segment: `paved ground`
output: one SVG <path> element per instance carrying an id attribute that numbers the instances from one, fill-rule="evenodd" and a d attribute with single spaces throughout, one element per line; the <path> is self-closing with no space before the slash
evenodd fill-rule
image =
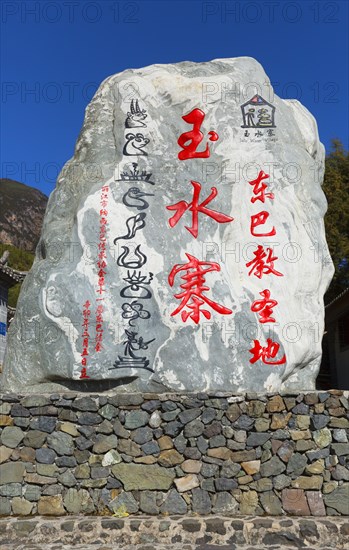
<path id="1" fill-rule="evenodd" d="M 267 517 L 245 516 L 228 517 L 218 516 L 173 516 L 169 517 L 133 516 L 122 518 L 97 516 L 33 517 L 0 517 L 0 550 L 165 550 L 294 550 L 298 548 L 306 550 L 349 550 L 349 517 L 287 517 L 283 516 Z"/>
<path id="2" fill-rule="evenodd" d="M 1 546 L 2 550 L 120 550 L 125 550 L 125 547 L 121 547 L 116 544 L 114 545 L 79 545 L 75 546 L 57 545 L 9 545 Z M 258 546 L 245 545 L 241 546 L 231 545 L 227 546 L 213 545 L 202 545 L 198 546 L 186 545 L 176 545 L 171 546 L 171 550 L 290 550 L 294 550 L 295 546 Z M 164 545 L 145 545 L 137 546 L 128 546 L 126 550 L 169 550 L 168 546 Z M 324 547 L 320 550 L 336 550 L 336 547 Z M 308 547 L 307 545 L 306 550 L 319 550 L 318 547 Z"/>

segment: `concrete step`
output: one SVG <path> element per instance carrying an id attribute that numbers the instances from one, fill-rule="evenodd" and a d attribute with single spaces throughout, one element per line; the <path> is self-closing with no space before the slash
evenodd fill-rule
<path id="1" fill-rule="evenodd" d="M 106 516 L 22 517 L 0 517 L 0 550 L 149 550 L 291 550 L 299 549 L 310 550 L 343 550 L 349 548 L 349 518 L 337 516 L 323 517 L 289 517 L 281 516 L 267 517 L 245 516 L 166 516 L 157 517 L 137 515 L 123 518 Z"/>

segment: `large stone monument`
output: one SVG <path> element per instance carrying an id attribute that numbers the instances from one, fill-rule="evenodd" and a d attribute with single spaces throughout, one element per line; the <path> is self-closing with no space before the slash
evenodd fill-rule
<path id="1" fill-rule="evenodd" d="M 324 147 L 319 141 L 315 118 L 297 101 L 277 98 L 261 65 L 251 58 L 234 58 L 202 63 L 186 62 L 125 71 L 104 81 L 88 107 L 74 157 L 64 167 L 49 201 L 34 266 L 24 282 L 15 319 L 10 329 L 3 384 L 5 390 L 50 391 L 65 389 L 97 391 L 114 388 L 120 391 L 299 391 L 313 389 L 320 364 L 324 316 L 323 295 L 333 274 L 324 233 L 325 197 L 321 189 L 324 166 Z"/>

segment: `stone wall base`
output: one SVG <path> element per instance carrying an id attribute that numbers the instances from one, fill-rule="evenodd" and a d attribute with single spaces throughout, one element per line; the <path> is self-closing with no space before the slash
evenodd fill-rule
<path id="1" fill-rule="evenodd" d="M 144 514 L 161 517 L 169 515 L 228 515 L 337 517 L 349 515 L 349 392 L 333 390 L 293 395 L 227 394 L 220 393 L 174 394 L 132 394 L 100 395 L 94 394 L 0 395 L 0 516 L 60 516 L 74 514 L 119 516 Z"/>
<path id="2" fill-rule="evenodd" d="M 233 550 L 270 548 L 304 548 L 317 550 L 330 548 L 336 550 L 348 548 L 349 540 L 349 523 L 347 518 L 285 518 L 246 516 L 236 518 L 212 516 L 197 516 L 156 518 L 147 516 L 139 516 L 135 518 L 116 518 L 89 516 L 73 516 L 61 518 L 34 517 L 29 519 L 9 518 L 0 520 L 0 538 L 2 550 L 15 548 L 29 550 L 48 549 L 48 544 L 53 545 L 59 544 L 86 549 L 89 544 L 98 549 L 100 544 L 104 550 L 154 550 L 171 547 L 171 550 Z"/>

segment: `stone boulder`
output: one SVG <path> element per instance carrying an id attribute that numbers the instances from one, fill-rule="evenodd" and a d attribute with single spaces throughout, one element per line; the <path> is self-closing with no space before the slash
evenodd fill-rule
<path id="1" fill-rule="evenodd" d="M 243 57 L 200 63 L 185 62 L 124 71 L 105 80 L 89 104 L 73 158 L 67 162 L 50 197 L 34 264 L 25 280 L 9 335 L 2 386 L 9 391 L 101 390 L 130 391 L 282 391 L 314 389 L 321 358 L 321 342 L 324 325 L 323 295 L 334 272 L 328 253 L 323 220 L 327 205 L 321 186 L 324 169 L 324 146 L 320 144 L 315 119 L 298 101 L 277 98 L 261 65 L 252 58 Z"/>

